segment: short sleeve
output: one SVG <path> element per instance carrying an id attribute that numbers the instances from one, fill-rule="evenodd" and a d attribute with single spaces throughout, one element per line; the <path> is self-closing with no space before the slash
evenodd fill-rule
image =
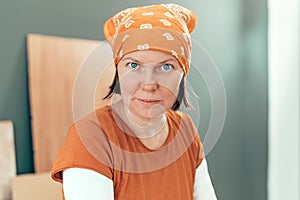
<path id="1" fill-rule="evenodd" d="M 193 154 L 195 157 L 196 168 L 200 165 L 205 156 L 204 151 L 204 149 L 200 138 L 199 133 L 192 120 L 188 114 L 185 114 L 183 115 L 187 122 L 187 130 L 191 131 L 193 133 L 189 133 L 195 135 L 195 137 L 193 141 Z"/>
<path id="2" fill-rule="evenodd" d="M 198 131 L 195 138 L 196 148 L 196 155 L 195 153 L 196 159 L 196 167 L 198 167 L 201 163 L 203 160 L 205 156 L 203 146 L 199 136 Z"/>
<path id="3" fill-rule="evenodd" d="M 51 172 L 51 176 L 54 180 L 63 183 L 62 171 L 69 168 L 83 168 L 93 170 L 108 177 L 108 178 L 113 179 L 112 154 L 109 141 L 100 127 L 97 123 L 91 121 L 85 120 L 72 125 L 62 146 L 58 154 L 54 164 Z"/>

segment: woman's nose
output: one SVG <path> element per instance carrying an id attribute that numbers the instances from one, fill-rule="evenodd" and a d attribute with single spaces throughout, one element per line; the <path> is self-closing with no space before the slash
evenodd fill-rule
<path id="1" fill-rule="evenodd" d="M 158 86 L 157 82 L 145 82 L 147 83 L 143 83 L 141 86 L 142 89 L 149 92 L 155 91 L 158 87 Z"/>
<path id="2" fill-rule="evenodd" d="M 142 77 L 140 78 L 142 78 L 141 85 L 142 89 L 146 90 L 147 91 L 152 91 L 157 89 L 158 85 L 156 78 L 152 70 L 148 69 L 147 71 L 146 69 Z"/>

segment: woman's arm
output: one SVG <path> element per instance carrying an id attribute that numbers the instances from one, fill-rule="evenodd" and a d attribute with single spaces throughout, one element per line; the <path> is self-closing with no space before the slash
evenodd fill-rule
<path id="1" fill-rule="evenodd" d="M 63 171 L 63 188 L 64 192 L 65 200 L 84 200 L 82 199 L 91 200 L 100 200 L 98 199 L 107 200 L 114 200 L 113 185 L 113 181 L 107 177 L 99 173 L 92 170 L 80 168 L 70 168 Z"/>
<path id="2" fill-rule="evenodd" d="M 196 174 L 194 186 L 194 200 L 217 200 L 213 186 L 211 182 L 210 177 L 208 171 L 207 163 L 205 157 L 203 160 L 196 170 Z"/>
<path id="3" fill-rule="evenodd" d="M 80 168 L 70 168 L 63 171 L 63 185 L 65 200 L 76 200 L 87 199 L 92 200 L 97 199 L 112 200 L 114 199 L 113 188 L 113 184 L 112 180 L 103 175 L 92 170 Z M 208 171 L 207 164 L 204 158 L 200 166 L 196 170 L 196 174 L 194 186 L 194 200 L 217 200 L 210 178 Z"/>

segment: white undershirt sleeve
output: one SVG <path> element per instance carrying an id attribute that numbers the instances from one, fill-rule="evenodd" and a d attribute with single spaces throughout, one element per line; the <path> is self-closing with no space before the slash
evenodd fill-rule
<path id="1" fill-rule="evenodd" d="M 201 163 L 196 170 L 196 174 L 194 186 L 194 200 L 216 200 L 217 198 L 211 181 L 208 170 L 206 159 L 204 158 Z"/>
<path id="2" fill-rule="evenodd" d="M 84 200 L 82 199 L 89 200 L 113 200 L 114 198 L 113 185 L 113 181 L 107 177 L 99 173 L 92 170 L 80 168 L 70 168 L 63 171 L 63 188 L 64 192 L 65 200 Z"/>

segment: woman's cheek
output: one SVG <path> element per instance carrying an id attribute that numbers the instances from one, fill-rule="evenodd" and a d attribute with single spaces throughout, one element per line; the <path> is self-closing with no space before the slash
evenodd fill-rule
<path id="1" fill-rule="evenodd" d="M 180 79 L 177 77 L 164 77 L 159 80 L 158 84 L 164 87 L 176 96 L 177 96 L 178 91 L 179 89 Z"/>
<path id="2" fill-rule="evenodd" d="M 129 73 L 128 73 L 121 77 L 120 76 L 120 80 L 121 94 L 131 95 L 138 89 L 140 82 L 137 76 L 133 75 Z"/>

